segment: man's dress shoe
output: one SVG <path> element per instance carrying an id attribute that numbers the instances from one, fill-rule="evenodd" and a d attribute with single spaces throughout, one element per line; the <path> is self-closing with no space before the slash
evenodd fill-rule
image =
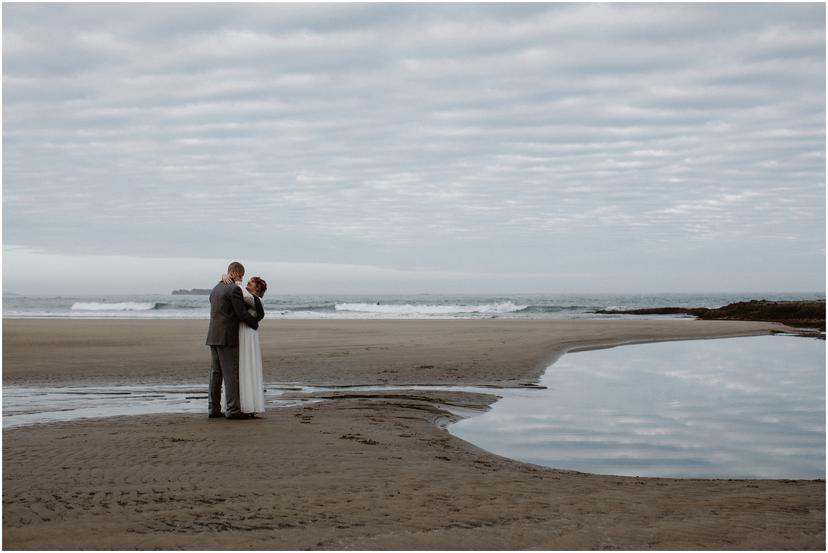
<path id="1" fill-rule="evenodd" d="M 232 420 L 248 419 L 255 418 L 255 415 L 252 413 L 240 413 L 236 415 L 230 415 L 225 418 Z"/>

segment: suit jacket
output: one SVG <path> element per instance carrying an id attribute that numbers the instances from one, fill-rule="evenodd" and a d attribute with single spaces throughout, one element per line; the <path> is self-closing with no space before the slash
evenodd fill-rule
<path id="1" fill-rule="evenodd" d="M 257 318 L 251 316 L 244 301 L 241 289 L 235 284 L 225 284 L 221 281 L 213 289 L 210 295 L 211 314 L 206 344 L 210 346 L 229 346 L 233 347 L 239 345 L 239 325 L 241 321 L 254 329 L 258 328 Z"/>

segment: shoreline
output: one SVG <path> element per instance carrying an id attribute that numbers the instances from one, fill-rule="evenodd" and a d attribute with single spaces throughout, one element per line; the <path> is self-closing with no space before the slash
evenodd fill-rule
<path id="1" fill-rule="evenodd" d="M 661 320 L 308 320 L 265 320 L 259 330 L 265 380 L 324 385 L 357 384 L 364 385 L 459 384 L 513 387 L 535 382 L 551 362 L 574 348 L 678 340 L 764 335 L 794 331 L 779 323 L 731 321 Z M 209 350 L 204 344 L 208 321 L 196 320 L 7 320 L 3 320 L 3 384 L 112 381 L 137 382 L 173 382 L 206 379 L 210 361 Z"/>
<path id="2" fill-rule="evenodd" d="M 343 389 L 325 393 L 326 402 L 269 410 L 264 417 L 250 421 L 230 421 L 192 414 L 131 416 L 47 424 L 3 431 L 3 546 L 8 549 L 547 549 L 825 549 L 825 480 L 709 480 L 605 476 L 531 465 L 492 454 L 451 435 L 441 424 L 458 418 L 444 407 L 483 409 L 497 399 L 495 394 L 420 390 L 374 392 Z M 720 321 L 266 321 L 261 333 L 266 375 L 334 386 L 435 384 L 510 387 L 532 384 L 553 359 L 571 351 L 659 341 L 766 335 L 791 330 L 779 324 Z M 114 378 L 124 382 L 206 380 L 208 350 L 203 344 L 205 321 L 49 321 L 4 321 L 3 384 L 92 383 Z"/>

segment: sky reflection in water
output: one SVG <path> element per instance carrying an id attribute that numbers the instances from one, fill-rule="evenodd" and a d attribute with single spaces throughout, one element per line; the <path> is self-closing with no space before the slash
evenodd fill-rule
<path id="1" fill-rule="evenodd" d="M 450 427 L 452 434 L 497 454 L 541 465 L 595 473 L 646 476 L 720 478 L 825 478 L 825 341 L 797 337 L 767 336 L 636 345 L 567 354 L 548 368 L 541 382 L 548 390 L 522 390 L 505 395 L 487 414 L 462 421 Z"/>
<path id="2" fill-rule="evenodd" d="M 718 478 L 825 478 L 825 341 L 797 337 L 767 336 L 636 345 L 568 354 L 549 367 L 540 382 L 548 389 L 497 389 L 460 386 L 363 386 L 348 388 L 351 392 L 418 389 L 496 393 L 502 397 L 489 412 L 462 420 L 448 427 L 452 433 L 491 452 L 532 463 L 587 472 L 627 475 Z M 8 429 L 27 425 L 103 417 L 206 411 L 206 383 L 126 385 L 116 384 L 95 386 L 49 387 L 3 386 L 3 428 Z M 266 396 L 268 409 L 306 403 L 289 392 L 324 392 L 338 389 L 268 382 Z"/>

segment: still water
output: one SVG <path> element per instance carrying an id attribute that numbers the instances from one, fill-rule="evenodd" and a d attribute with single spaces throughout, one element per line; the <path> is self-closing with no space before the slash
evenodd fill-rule
<path id="1" fill-rule="evenodd" d="M 447 427 L 452 434 L 496 454 L 536 464 L 594 473 L 647 476 L 719 478 L 825 478 L 825 341 L 785 335 L 633 345 L 566 354 L 548 368 L 539 383 L 545 388 L 501 389 L 458 386 L 348 386 L 350 392 L 418 389 L 497 394 L 500 398 L 487 413 L 457 412 L 466 418 Z M 3 427 L 7 429 L 45 423 L 91 418 L 183 412 L 206 413 L 206 386 L 204 382 L 174 385 L 112 385 L 61 387 L 3 386 Z M 267 383 L 266 399 L 267 409 L 321 400 L 297 397 L 299 394 L 342 390 L 338 388 L 304 386 L 300 384 Z"/>
<path id="2" fill-rule="evenodd" d="M 42 424 L 111 417 L 179 413 L 199 413 L 207 415 L 207 386 L 202 382 L 183 384 L 108 384 L 76 386 L 23 386 L 11 385 L 3 387 L 3 428 L 7 429 Z M 464 392 L 490 394 L 502 391 L 488 387 L 458 386 L 345 386 L 331 387 L 269 382 L 265 386 L 265 405 L 267 410 L 324 401 L 324 398 L 302 397 L 311 394 L 315 394 L 346 391 L 355 393 L 412 390 Z M 442 407 L 460 416 L 474 416 L 481 411 L 447 406 Z"/>
<path id="3" fill-rule="evenodd" d="M 784 335 L 635 345 L 567 354 L 549 367 L 540 382 L 547 390 L 519 390 L 506 394 L 484 415 L 466 419 L 448 428 L 452 434 L 496 454 L 536 464 L 594 473 L 639 476 L 722 478 L 825 478 L 825 341 Z"/>

